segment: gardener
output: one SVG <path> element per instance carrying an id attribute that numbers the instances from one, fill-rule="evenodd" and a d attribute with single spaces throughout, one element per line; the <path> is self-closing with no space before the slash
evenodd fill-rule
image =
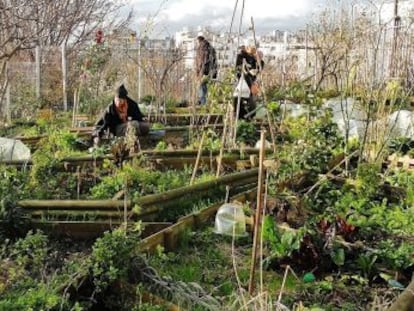
<path id="1" fill-rule="evenodd" d="M 128 93 L 123 84 L 116 91 L 116 93 L 112 102 L 105 110 L 100 119 L 96 122 L 94 130 L 92 135 L 94 139 L 94 144 L 97 146 L 106 129 L 115 136 L 125 136 L 128 125 L 134 127 L 136 136 L 142 136 L 148 134 L 149 130 L 149 125 L 140 110 L 137 103 L 128 96 Z"/>
<path id="2" fill-rule="evenodd" d="M 257 76 L 264 65 L 261 52 L 257 51 L 255 46 L 250 46 L 246 47 L 242 45 L 237 55 L 236 62 L 235 71 L 238 82 L 239 81 L 234 94 L 233 104 L 235 113 L 238 109 L 238 119 L 248 119 L 248 117 L 255 108 L 256 104 L 255 103 L 259 90 L 257 80 Z"/>
<path id="3" fill-rule="evenodd" d="M 217 79 L 217 65 L 216 52 L 213 46 L 205 38 L 203 33 L 199 33 L 197 37 L 197 44 L 195 61 L 196 77 L 199 82 L 198 95 L 198 105 L 205 105 L 207 101 L 208 85 L 210 79 Z"/>

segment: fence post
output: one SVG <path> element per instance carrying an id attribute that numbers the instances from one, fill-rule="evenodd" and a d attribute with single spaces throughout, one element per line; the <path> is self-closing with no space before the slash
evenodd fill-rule
<path id="1" fill-rule="evenodd" d="M 141 40 L 142 39 L 138 38 L 138 102 L 140 102 L 142 97 L 142 66 L 141 47 Z"/>
<path id="2" fill-rule="evenodd" d="M 9 125 L 11 122 L 11 103 L 10 88 L 10 84 L 8 80 L 6 88 L 5 105 L 5 115 L 6 121 Z M 6 79 L 8 79 L 8 74 L 7 70 L 9 69 L 6 69 Z"/>
<path id="3" fill-rule="evenodd" d="M 62 67 L 62 82 L 63 102 L 63 108 L 65 112 L 68 110 L 68 106 L 67 89 L 67 68 L 66 49 L 66 43 L 64 42 L 61 47 Z"/>
<path id="4" fill-rule="evenodd" d="M 36 69 L 35 67 L 36 77 L 36 98 L 39 100 L 41 96 L 41 49 L 39 45 L 37 45 L 35 49 L 35 63 Z"/>

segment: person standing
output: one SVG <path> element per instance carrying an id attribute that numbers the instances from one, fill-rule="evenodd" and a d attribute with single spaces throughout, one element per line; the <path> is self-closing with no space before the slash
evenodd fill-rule
<path id="1" fill-rule="evenodd" d="M 92 135 L 95 146 L 98 145 L 101 138 L 106 129 L 115 136 L 125 136 L 128 126 L 132 126 L 135 130 L 135 134 L 138 136 L 142 136 L 148 134 L 149 130 L 149 123 L 147 123 L 144 116 L 140 110 L 137 103 L 128 96 L 128 92 L 123 84 L 117 88 L 113 101 L 109 104 L 101 116 L 96 123 Z"/>
<path id="2" fill-rule="evenodd" d="M 233 102 L 235 113 L 238 109 L 238 119 L 248 119 L 247 115 L 254 110 L 255 106 L 255 98 L 257 95 L 255 90 L 253 90 L 255 84 L 257 79 L 257 75 L 263 67 L 264 63 L 262 59 L 258 57 L 258 54 L 255 47 L 253 46 L 246 47 L 242 44 L 236 58 L 235 73 L 240 87 L 240 79 L 244 79 L 244 82 L 248 85 L 248 90 L 247 94 L 240 89 L 235 92 Z"/>
<path id="3" fill-rule="evenodd" d="M 208 83 L 210 79 L 214 79 L 217 77 L 216 56 L 215 50 L 213 46 L 207 41 L 202 33 L 199 33 L 197 37 L 197 42 L 195 62 L 196 75 L 199 82 L 198 93 L 198 104 L 202 105 L 206 104 L 207 100 L 208 87 Z"/>

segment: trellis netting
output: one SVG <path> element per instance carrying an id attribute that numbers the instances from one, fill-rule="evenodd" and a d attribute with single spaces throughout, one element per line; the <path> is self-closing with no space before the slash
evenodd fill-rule
<path id="1" fill-rule="evenodd" d="M 31 156 L 31 153 L 29 148 L 19 140 L 0 137 L 0 160 L 2 161 L 23 160 L 29 160 Z"/>

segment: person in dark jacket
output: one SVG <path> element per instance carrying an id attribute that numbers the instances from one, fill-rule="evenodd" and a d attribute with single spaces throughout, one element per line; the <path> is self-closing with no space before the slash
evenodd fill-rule
<path id="1" fill-rule="evenodd" d="M 109 104 L 99 119 L 96 123 L 92 136 L 94 137 L 94 143 L 96 146 L 106 130 L 115 136 L 125 136 L 128 125 L 133 127 L 137 136 L 142 136 L 148 134 L 149 130 L 149 126 L 139 108 L 137 103 L 128 96 L 128 92 L 122 84 L 117 90 L 114 98 L 111 104 Z"/>
<path id="2" fill-rule="evenodd" d="M 198 104 L 202 105 L 206 104 L 207 101 L 208 83 L 211 78 L 215 79 L 217 75 L 216 66 L 216 62 L 214 49 L 208 41 L 207 41 L 202 33 L 199 33 L 197 37 L 198 44 L 196 48 L 195 66 L 197 79 L 199 80 L 198 99 Z"/>
<path id="3" fill-rule="evenodd" d="M 264 65 L 264 61 L 261 58 L 260 59 L 255 47 L 251 46 L 247 48 L 243 45 L 242 45 L 238 54 L 237 53 L 235 71 L 238 82 L 240 78 L 243 77 L 247 84 L 250 90 L 257 79 L 257 75 L 262 69 Z M 254 110 L 255 106 L 255 95 L 251 91 L 249 97 L 234 96 L 233 104 L 234 106 L 234 110 L 237 114 L 237 107 L 239 107 L 238 119 L 247 119 L 248 113 Z"/>

